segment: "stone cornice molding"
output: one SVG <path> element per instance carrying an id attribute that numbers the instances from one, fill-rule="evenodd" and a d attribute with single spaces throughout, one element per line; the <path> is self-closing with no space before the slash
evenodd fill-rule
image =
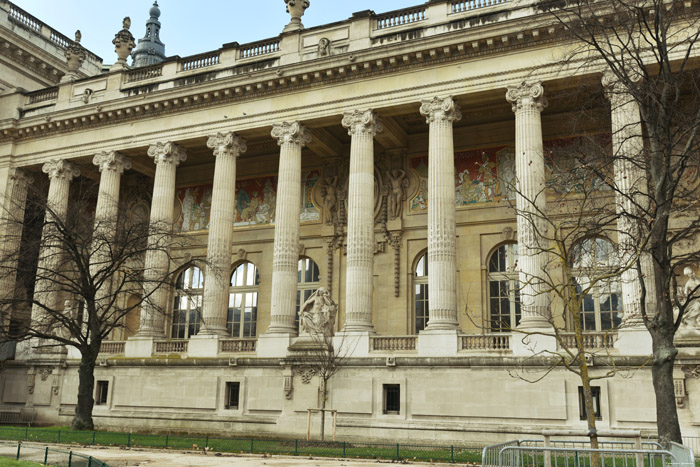
<path id="1" fill-rule="evenodd" d="M 247 149 L 247 145 L 245 140 L 237 135 L 233 132 L 219 132 L 215 135 L 209 136 L 206 144 L 209 149 L 212 149 L 215 157 L 221 156 L 225 156 L 237 158 L 240 154 L 245 153 Z"/>
<path id="2" fill-rule="evenodd" d="M 172 142 L 158 142 L 150 146 L 147 153 L 149 157 L 153 158 L 155 164 L 163 163 L 168 164 L 173 164 L 177 167 L 179 164 L 187 159 L 187 155 L 185 150 L 177 144 Z"/>
<path id="3" fill-rule="evenodd" d="M 9 169 L 9 177 L 14 183 L 18 184 L 29 185 L 34 182 L 34 177 L 29 174 L 24 170 L 20 168 L 14 167 Z"/>
<path id="4" fill-rule="evenodd" d="M 107 170 L 117 172 L 120 176 L 126 170 L 130 169 L 132 165 L 131 160 L 122 154 L 116 151 L 104 151 L 97 154 L 93 157 L 93 164 L 98 167 L 100 172 Z"/>
<path id="5" fill-rule="evenodd" d="M 512 112 L 536 110 L 540 112 L 547 106 L 547 101 L 544 95 L 544 88 L 540 82 L 529 83 L 524 82 L 517 86 L 509 86 L 506 95 L 507 101 L 512 104 Z"/>
<path id="6" fill-rule="evenodd" d="M 454 102 L 452 96 L 448 96 L 446 97 L 435 97 L 431 99 L 425 99 L 421 101 L 420 111 L 421 115 L 426 116 L 426 122 L 429 124 L 437 120 L 452 122 L 461 120 L 462 116 L 459 105 Z"/>
<path id="7" fill-rule="evenodd" d="M 280 146 L 286 143 L 294 144 L 303 147 L 311 141 L 312 137 L 310 131 L 300 122 L 296 121 L 294 122 L 283 122 L 278 124 L 274 124 L 271 132 L 271 136 L 277 139 Z"/>
<path id="8" fill-rule="evenodd" d="M 383 124 L 377 113 L 372 110 L 369 109 L 365 110 L 356 110 L 349 112 L 343 112 L 342 126 L 348 130 L 349 135 L 353 135 L 357 133 L 367 133 L 374 137 L 375 135 L 383 130 Z"/>
<path id="9" fill-rule="evenodd" d="M 42 166 L 42 172 L 47 174 L 50 179 L 63 179 L 69 181 L 80 175 L 80 170 L 72 163 L 62 159 L 55 159 L 47 162 Z"/>

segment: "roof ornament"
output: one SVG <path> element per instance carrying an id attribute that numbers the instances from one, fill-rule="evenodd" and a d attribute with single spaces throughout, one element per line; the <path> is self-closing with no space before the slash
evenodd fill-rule
<path id="1" fill-rule="evenodd" d="M 286 10 L 291 16 L 291 20 L 289 24 L 287 24 L 283 30 L 283 32 L 287 32 L 300 30 L 304 29 L 301 19 L 305 11 L 310 5 L 310 0 L 284 0 L 286 4 Z"/>
<path id="2" fill-rule="evenodd" d="M 128 68 L 126 60 L 129 55 L 136 44 L 134 36 L 130 33 L 129 29 L 131 25 L 131 21 L 129 17 L 125 17 L 123 20 L 123 29 L 116 34 L 112 42 L 115 46 L 115 52 L 117 53 L 118 59 L 116 63 L 110 68 L 110 71 L 115 71 Z"/>
<path id="3" fill-rule="evenodd" d="M 154 1 L 153 5 L 149 10 L 149 18 L 146 23 L 146 29 L 145 34 L 142 38 L 138 40 L 138 44 L 131 55 L 133 59 L 132 64 L 133 67 L 140 67 L 162 63 L 165 59 L 165 45 L 160 39 L 160 32 L 161 24 L 158 19 L 161 14 L 157 1 Z"/>
<path id="4" fill-rule="evenodd" d="M 60 82 L 63 83 L 74 81 L 80 77 L 79 71 L 84 61 L 87 57 L 86 49 L 79 44 L 82 37 L 80 30 L 77 30 L 75 34 L 75 41 L 71 42 L 64 50 L 68 72 L 61 78 Z"/>

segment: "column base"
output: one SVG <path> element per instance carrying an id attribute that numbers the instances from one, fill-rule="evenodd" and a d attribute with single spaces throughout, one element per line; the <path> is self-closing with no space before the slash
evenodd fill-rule
<path id="1" fill-rule="evenodd" d="M 424 331 L 454 331 L 459 332 L 459 325 L 457 321 L 442 321 L 432 322 L 429 320 L 427 325 Z"/>
<path id="2" fill-rule="evenodd" d="M 552 326 L 544 328 L 527 328 L 527 333 L 522 333 L 515 331 L 511 334 L 510 343 L 511 350 L 514 356 L 519 357 L 530 357 L 538 355 L 545 355 L 550 352 L 557 352 L 557 339 L 552 335 L 547 335 L 539 334 L 536 332 L 549 333 L 554 333 Z"/>
<path id="3" fill-rule="evenodd" d="M 219 351 L 219 340 L 220 336 L 216 334 L 204 334 L 203 336 L 201 332 L 196 335 L 189 338 L 187 357 L 190 358 L 217 358 Z"/>
<path id="4" fill-rule="evenodd" d="M 459 348 L 459 330 L 453 327 L 445 329 L 434 329 L 428 328 L 418 333 L 417 345 L 418 355 L 422 357 L 439 356 L 439 357 L 456 356 Z"/>
<path id="5" fill-rule="evenodd" d="M 632 328 L 623 328 L 618 331 L 618 337 L 613 347 L 617 349 L 620 355 L 633 356 L 631 355 L 640 356 L 638 355 L 647 356 L 652 355 L 652 340 L 651 335 L 645 327 L 636 327 Z"/>
<path id="6" fill-rule="evenodd" d="M 376 333 L 372 324 L 346 324 L 342 329 L 341 333 L 369 333 L 373 334 Z"/>
<path id="7" fill-rule="evenodd" d="M 528 331 L 528 332 L 540 330 L 548 330 L 552 329 L 552 324 L 546 317 L 542 316 L 531 316 L 527 317 L 523 317 L 516 329 L 520 329 Z"/>
<path id="8" fill-rule="evenodd" d="M 210 336 L 226 337 L 230 336 L 230 331 L 224 326 L 215 326 L 203 326 L 200 330 L 195 337 L 198 336 L 207 336 L 212 337 Z"/>
<path id="9" fill-rule="evenodd" d="M 292 340 L 295 336 L 290 333 L 271 333 L 267 333 L 259 336 L 256 345 L 256 356 L 262 358 L 283 358 L 287 356 L 289 346 L 292 344 Z"/>
<path id="10" fill-rule="evenodd" d="M 355 331 L 343 330 L 335 335 L 333 338 L 334 349 L 341 358 L 353 358 L 368 357 L 370 350 L 370 337 L 376 334 L 374 331 Z"/>
<path id="11" fill-rule="evenodd" d="M 140 336 L 137 335 L 128 339 L 125 344 L 125 358 L 149 358 L 153 355 L 154 345 L 154 337 Z"/>

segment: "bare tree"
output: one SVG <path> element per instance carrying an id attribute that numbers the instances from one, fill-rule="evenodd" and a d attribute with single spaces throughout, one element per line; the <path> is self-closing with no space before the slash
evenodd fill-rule
<path id="1" fill-rule="evenodd" d="M 700 35 L 700 8 L 697 3 L 678 0 L 563 0 L 540 2 L 536 7 L 549 13 L 555 24 L 562 28 L 572 41 L 572 51 L 564 59 L 563 67 L 575 67 L 595 75 L 605 71 L 612 114 L 612 150 L 603 158 L 587 161 L 596 173 L 610 173 L 611 167 L 619 176 L 601 178 L 618 198 L 618 214 L 625 227 L 621 242 L 637 246 L 637 261 L 631 274 L 637 279 L 641 297 L 638 312 L 652 339 L 652 376 L 656 399 L 657 427 L 660 440 L 682 442 L 674 395 L 672 369 L 678 352 L 673 339 L 698 288 L 679 296 L 676 274 L 686 266 L 696 266 L 698 261 L 698 174 L 700 115 L 700 98 L 697 42 Z"/>
<path id="2" fill-rule="evenodd" d="M 41 192 L 30 192 L 25 211 L 6 207 L 4 241 L 22 246 L 14 251 L 4 250 L 0 260 L 0 279 L 10 279 L 16 286 L 13 293 L 4 293 L 0 300 L 0 311 L 3 316 L 3 334 L 30 343 L 30 351 L 38 358 L 47 353 L 64 353 L 66 346 L 75 347 L 81 355 L 77 401 L 72 427 L 76 429 L 93 429 L 92 411 L 94 403 L 94 369 L 102 341 L 109 338 L 113 331 L 124 326 L 126 315 L 139 312 L 142 305 L 149 303 L 151 308 L 161 312 L 151 300 L 155 291 L 170 284 L 171 278 L 168 273 L 155 278 L 144 273 L 144 258 L 147 252 L 155 252 L 171 263 L 171 250 L 174 246 L 171 226 L 149 226 L 148 219 L 131 216 L 124 204 L 118 204 L 111 218 L 95 215 L 95 188 L 87 180 L 80 180 L 73 188 L 67 211 L 58 210 Z M 23 216 L 12 216 L 21 211 Z M 13 240 L 12 235 L 22 235 Z"/>

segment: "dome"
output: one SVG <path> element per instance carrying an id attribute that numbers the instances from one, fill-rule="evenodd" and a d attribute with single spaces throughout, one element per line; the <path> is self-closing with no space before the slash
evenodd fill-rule
<path id="1" fill-rule="evenodd" d="M 159 17 L 161 13 L 159 8 L 158 7 L 157 1 L 155 1 L 152 8 L 149 11 L 150 16 L 153 17 L 157 18 Z"/>

